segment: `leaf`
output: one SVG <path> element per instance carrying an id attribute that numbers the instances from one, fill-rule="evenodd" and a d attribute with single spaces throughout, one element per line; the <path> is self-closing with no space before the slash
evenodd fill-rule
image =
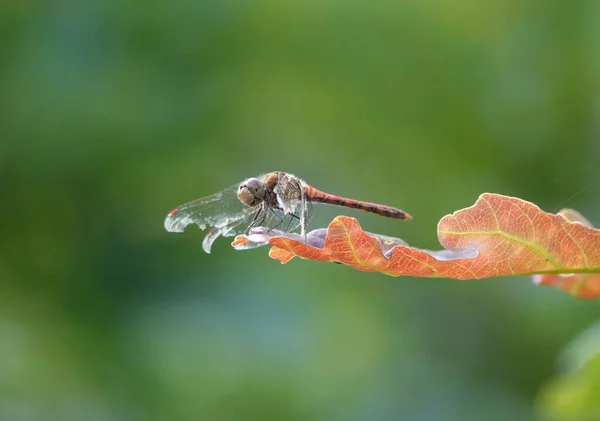
<path id="1" fill-rule="evenodd" d="M 582 298 L 593 298 L 599 294 L 600 288 L 600 273 L 573 273 L 569 274 L 539 274 L 533 275 L 533 281 L 538 285 L 552 285 L 575 296 Z M 570 221 L 574 222 L 578 222 L 590 228 L 594 228 L 591 223 L 577 211 L 570 209 L 563 209 L 558 213 Z"/>
<path id="2" fill-rule="evenodd" d="M 247 236 L 238 236 L 232 244 L 237 249 L 260 245 L 271 245 L 270 256 L 285 264 L 296 256 L 304 259 L 342 263 L 363 271 L 379 272 L 393 276 L 443 277 L 463 280 L 505 276 L 538 274 L 534 279 L 537 284 L 554 286 L 582 299 L 600 296 L 600 230 L 594 229 L 588 221 L 575 211 L 565 210 L 557 214 L 546 213 L 532 203 L 516 198 L 486 193 L 481 195 L 474 205 L 443 217 L 438 224 L 438 238 L 444 249 L 440 251 L 424 250 L 409 246 L 400 239 L 364 232 L 356 219 L 343 216 L 336 217 L 326 229 L 313 230 L 304 238 L 299 235 L 264 229 L 255 229 Z"/>

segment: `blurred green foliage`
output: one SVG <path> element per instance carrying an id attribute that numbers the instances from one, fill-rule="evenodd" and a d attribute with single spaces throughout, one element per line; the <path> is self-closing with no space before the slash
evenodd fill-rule
<path id="1" fill-rule="evenodd" d="M 600 324 L 598 322 L 577 336 L 563 352 L 560 359 L 560 375 L 544 386 L 539 396 L 540 406 L 546 419 L 562 421 L 575 420 L 597 420 L 600 415 Z"/>
<path id="2" fill-rule="evenodd" d="M 600 152 L 600 3 L 594 0 L 349 2 L 331 0 L 298 2 L 185 0 L 137 2 L 122 0 L 48 1 L 4 0 L 0 5 L 0 218 L 0 419 L 5 420 L 458 420 L 598 420 L 598 358 L 576 369 L 576 385 L 563 390 L 555 363 L 563 348 L 598 317 L 599 303 L 577 301 L 554 289 L 534 287 L 527 278 L 495 279 L 474 282 L 384 277 L 339 266 L 296 260 L 284 266 L 269 259 L 265 249 L 236 253 L 225 240 L 217 241 L 211 255 L 201 253 L 202 234 L 194 228 L 179 236 L 164 232 L 163 217 L 174 205 L 217 191 L 246 177 L 277 169 L 293 172 L 323 190 L 400 207 L 415 216 L 408 224 L 349 211 L 367 230 L 400 237 L 419 248 L 439 248 L 434 230 L 440 217 L 472 203 L 485 190 L 522 197 L 553 213 L 566 206 L 576 208 L 600 226 L 598 159 Z M 340 210 L 321 207 L 312 226 L 324 226 Z"/>

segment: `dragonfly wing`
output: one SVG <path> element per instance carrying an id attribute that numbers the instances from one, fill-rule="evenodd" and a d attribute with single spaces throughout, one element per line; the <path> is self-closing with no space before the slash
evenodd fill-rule
<path id="1" fill-rule="evenodd" d="M 279 177 L 277 188 L 277 199 L 280 206 L 286 215 L 290 214 L 295 215 L 295 219 L 292 223 L 287 231 L 292 231 L 299 227 L 301 228 L 301 233 L 304 237 L 307 225 L 310 218 L 310 212 L 312 209 L 310 205 L 310 201 L 305 193 L 303 182 L 299 179 L 289 174 L 284 174 Z"/>
<path id="2" fill-rule="evenodd" d="M 302 195 L 303 189 L 300 180 L 288 174 L 280 174 L 276 189 L 277 201 L 282 210 L 287 214 L 297 211 L 298 206 L 302 200 Z"/>
<path id="3" fill-rule="evenodd" d="M 252 215 L 258 210 L 242 203 L 237 197 L 238 183 L 220 192 L 179 206 L 171 211 L 165 219 L 164 224 L 166 230 L 172 232 L 183 232 L 188 225 L 195 224 L 203 230 L 210 227 L 211 229 L 203 241 L 203 249 L 209 254 L 213 242 L 220 236 L 233 236 L 245 232 Z"/>

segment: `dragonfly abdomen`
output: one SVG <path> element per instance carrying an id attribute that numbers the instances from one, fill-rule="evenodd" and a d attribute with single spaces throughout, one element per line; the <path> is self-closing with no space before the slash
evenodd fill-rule
<path id="1" fill-rule="evenodd" d="M 389 218 L 406 220 L 411 219 L 411 216 L 407 213 L 400 209 L 388 206 L 346 198 L 323 192 L 309 185 L 305 185 L 306 196 L 311 200 L 315 202 L 346 207 L 360 210 L 372 213 Z"/>

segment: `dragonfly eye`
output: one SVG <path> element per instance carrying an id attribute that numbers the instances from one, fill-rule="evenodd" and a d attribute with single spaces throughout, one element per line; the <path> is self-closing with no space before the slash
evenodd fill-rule
<path id="1" fill-rule="evenodd" d="M 251 178 L 244 183 L 240 185 L 238 192 L 238 198 L 244 203 L 249 206 L 256 206 L 263 200 L 264 196 L 264 189 L 263 185 L 261 181 L 255 178 Z"/>
<path id="2" fill-rule="evenodd" d="M 245 185 L 255 197 L 260 198 L 264 197 L 264 189 L 263 184 L 259 179 L 255 178 L 249 178 L 245 183 Z"/>

